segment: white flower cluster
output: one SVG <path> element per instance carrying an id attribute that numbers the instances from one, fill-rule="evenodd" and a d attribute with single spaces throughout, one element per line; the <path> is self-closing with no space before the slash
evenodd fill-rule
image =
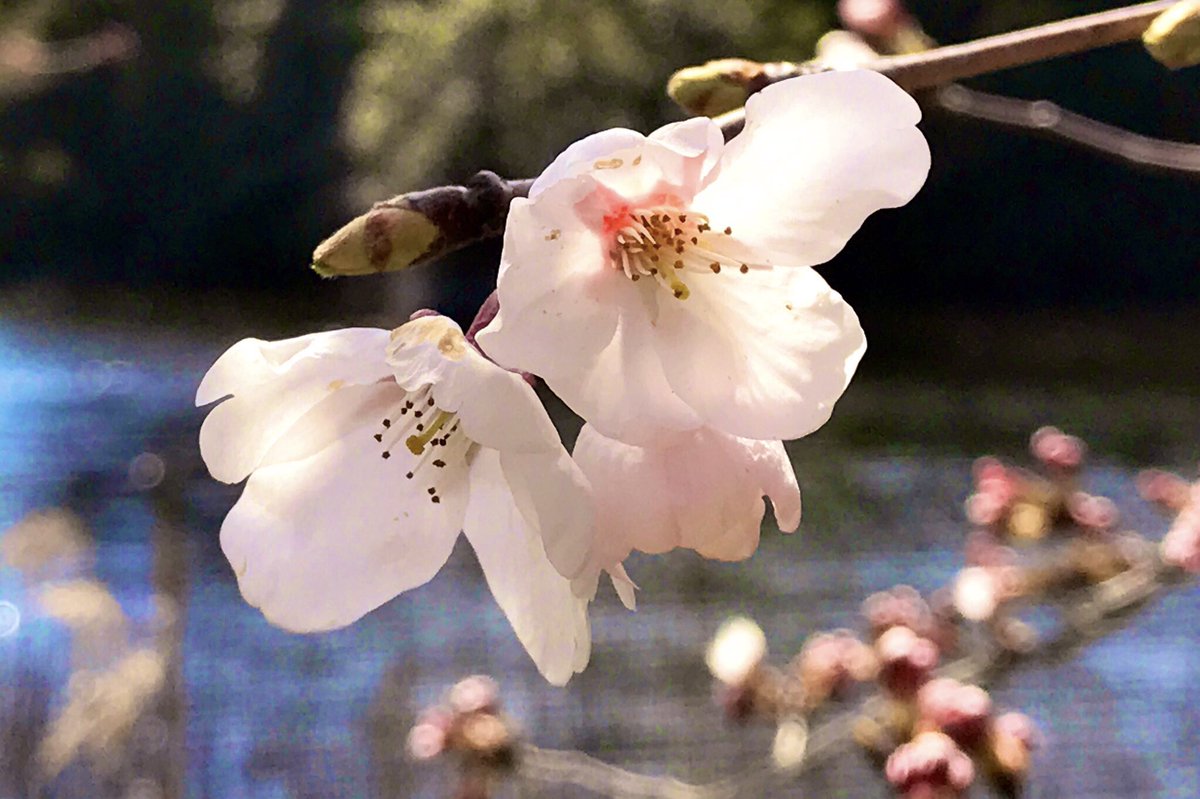
<path id="1" fill-rule="evenodd" d="M 198 405 L 232 396 L 211 411 L 200 433 L 201 452 L 214 477 L 227 482 L 249 481 L 221 529 L 221 540 L 245 598 L 275 623 L 300 632 L 343 627 L 394 596 L 434 577 L 462 531 L 475 550 L 493 594 L 543 675 L 560 685 L 587 664 L 590 646 L 586 607 L 606 571 L 626 605 L 633 607 L 633 585 L 620 564 L 632 550 L 657 553 L 684 546 L 716 560 L 743 560 L 756 549 L 767 496 L 783 531 L 797 529 L 801 495 L 781 441 L 807 435 L 826 422 L 865 350 L 865 338 L 852 308 L 811 268 L 833 257 L 872 211 L 906 204 L 923 184 L 930 163 L 915 101 L 887 79 L 868 71 L 801 77 L 770 86 L 747 103 L 745 130 L 726 145 L 718 125 L 705 118 L 668 125 L 648 136 L 619 128 L 585 138 L 562 153 L 509 211 L 497 289 L 499 312 L 473 343 L 454 322 L 437 315 L 418 317 L 396 330 L 348 329 L 275 342 L 241 340 L 215 363 L 198 389 Z M 587 422 L 570 457 L 530 384 L 514 370 L 537 375 Z"/>

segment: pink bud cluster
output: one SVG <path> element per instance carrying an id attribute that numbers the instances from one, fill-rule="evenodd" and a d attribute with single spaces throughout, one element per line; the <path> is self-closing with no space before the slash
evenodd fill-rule
<path id="1" fill-rule="evenodd" d="M 1190 484 L 1183 477 L 1160 471 L 1146 471 L 1139 476 L 1138 486 L 1143 497 L 1168 512 L 1175 514 L 1175 518 L 1161 544 L 1161 556 L 1167 564 L 1191 573 L 1200 573 L 1200 480 Z"/>
<path id="2" fill-rule="evenodd" d="M 447 753 L 458 754 L 464 766 L 459 796 L 490 796 L 489 784 L 495 775 L 508 771 L 516 764 L 517 740 L 511 721 L 501 712 L 498 685 L 489 676 L 475 675 L 461 680 L 449 690 L 444 702 L 421 713 L 407 738 L 407 751 L 414 760 L 428 761 Z"/>

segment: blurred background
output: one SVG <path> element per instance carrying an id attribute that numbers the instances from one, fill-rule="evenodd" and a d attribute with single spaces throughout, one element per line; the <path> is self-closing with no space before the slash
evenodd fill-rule
<path id="1" fill-rule="evenodd" d="M 764 552 L 737 567 L 707 563 L 685 554 L 633 560 L 642 608 L 632 618 L 608 595 L 596 604 L 593 665 L 564 691 L 545 686 L 519 648 L 464 548 L 435 581 L 341 632 L 305 638 L 274 630 L 241 601 L 216 539 L 220 521 L 239 491 L 209 479 L 194 447 L 202 413 L 190 406 L 200 375 L 225 348 L 247 334 L 269 339 L 351 324 L 398 325 L 412 309 L 432 305 L 467 322 L 491 287 L 499 247 L 487 244 L 403 274 L 326 282 L 307 269 L 312 247 L 348 219 L 392 194 L 465 179 L 482 167 L 513 177 L 533 176 L 566 145 L 590 131 L 619 125 L 648 130 L 680 117 L 662 88 L 674 69 L 720 57 L 802 60 L 836 20 L 833 0 L 593 0 L 585 4 L 536 0 L 171 0 L 0 0 L 0 529 L 10 529 L 0 592 L 0 797 L 297 797 L 446 795 L 442 775 L 404 762 L 402 741 L 415 712 L 461 675 L 486 671 L 501 680 L 510 708 L 537 744 L 583 750 L 631 767 L 698 780 L 720 776 L 766 745 L 764 735 L 728 729 L 711 703 L 701 655 L 708 635 L 733 611 L 756 616 L 785 657 L 813 630 L 849 624 L 866 594 L 903 581 L 931 590 L 955 574 L 973 457 L 990 451 L 1019 457 L 1033 428 L 1052 422 L 1087 439 L 1096 453 L 1095 492 L 1110 494 L 1147 534 L 1166 526 L 1138 501 L 1129 479 L 1150 464 L 1193 474 L 1200 452 L 1200 181 L 1136 169 L 1063 144 L 928 109 L 923 125 L 935 164 L 927 188 L 905 209 L 877 214 L 822 273 L 859 310 L 872 347 L 830 425 L 790 447 L 805 495 L 805 523 L 793 539 L 764 530 Z M 1033 796 L 1200 796 L 1200 596 L 1184 589 L 1072 662 L 1010 678 L 994 696 L 1036 718 L 1050 742 L 1034 765 Z M 981 78 L 971 86 L 1061 106 L 1151 136 L 1200 143 L 1200 69 L 1171 74 L 1130 44 Z M 947 44 L 1120 4 L 1079 0 L 912 0 L 909 7 L 933 38 Z M 887 796 L 852 752 L 795 786 L 795 795 Z M 577 424 L 555 405 L 568 441 Z"/>

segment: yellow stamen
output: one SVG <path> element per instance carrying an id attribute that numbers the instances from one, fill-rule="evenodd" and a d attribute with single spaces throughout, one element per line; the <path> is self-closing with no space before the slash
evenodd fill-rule
<path id="1" fill-rule="evenodd" d="M 408 437 L 405 442 L 408 449 L 415 455 L 421 455 L 429 443 L 446 423 L 454 418 L 455 414 L 445 411 L 440 411 L 434 419 L 420 435 L 413 435 Z"/>

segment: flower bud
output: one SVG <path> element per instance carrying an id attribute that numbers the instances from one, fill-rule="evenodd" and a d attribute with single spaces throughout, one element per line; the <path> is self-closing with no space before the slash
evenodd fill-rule
<path id="1" fill-rule="evenodd" d="M 992 702 L 986 691 L 976 685 L 967 685 L 950 678 L 937 678 L 928 682 L 920 688 L 917 694 L 917 706 L 921 721 L 935 726 L 964 748 L 970 749 L 983 741 L 988 730 L 988 723 L 992 708 Z"/>
<path id="2" fill-rule="evenodd" d="M 450 690 L 448 698 L 449 705 L 457 714 L 467 714 L 480 712 L 495 713 L 499 708 L 499 691 L 497 683 L 490 677 L 483 675 L 472 675 L 456 683 Z"/>
<path id="3" fill-rule="evenodd" d="M 1095 532 L 1103 532 L 1113 529 L 1120 520 L 1120 514 L 1114 502 L 1106 497 L 1090 495 L 1083 492 L 1075 492 L 1068 498 L 1067 509 L 1069 514 L 1074 522 L 1087 530 Z"/>
<path id="4" fill-rule="evenodd" d="M 816 60 L 833 69 L 844 70 L 859 68 L 877 59 L 880 55 L 857 33 L 841 30 L 831 30 L 824 34 L 816 44 L 814 56 Z"/>
<path id="5" fill-rule="evenodd" d="M 1137 478 L 1137 485 L 1140 495 L 1147 501 L 1162 506 L 1164 509 L 1177 512 L 1183 509 L 1189 502 L 1189 495 L 1194 488 L 1182 477 L 1163 471 L 1154 469 L 1142 471 Z M 1196 484 L 1200 488 L 1200 481 Z"/>
<path id="6" fill-rule="evenodd" d="M 1182 0 L 1155 19 L 1143 35 L 1143 44 L 1155 59 L 1169 68 L 1176 69 L 1200 64 L 1200 0 Z"/>
<path id="7" fill-rule="evenodd" d="M 799 676 L 805 690 L 806 704 L 811 708 L 818 706 L 828 698 L 838 696 L 853 682 L 871 679 L 878 671 L 878 663 L 871 648 L 854 637 L 849 631 L 839 630 L 834 632 L 816 634 L 807 640 L 793 663 L 793 669 Z"/>
<path id="8" fill-rule="evenodd" d="M 940 732 L 925 732 L 918 735 L 911 741 L 897 748 L 888 758 L 885 768 L 885 776 L 899 794 L 910 797 L 941 797 L 958 796 L 964 793 L 974 780 L 975 770 L 970 758 L 956 746 L 953 740 Z"/>
<path id="9" fill-rule="evenodd" d="M 1030 451 L 1035 458 L 1049 468 L 1061 471 L 1075 471 L 1081 466 L 1086 452 L 1086 446 L 1081 439 L 1066 434 L 1057 428 L 1050 426 L 1039 428 L 1030 439 Z"/>
<path id="10" fill-rule="evenodd" d="M 312 269 L 323 277 L 367 275 L 404 269 L 429 253 L 431 247 L 439 235 L 439 229 L 428 217 L 399 203 L 395 205 L 378 205 L 368 212 L 355 218 L 321 243 L 313 253 Z"/>
<path id="11" fill-rule="evenodd" d="M 1164 562 L 1191 573 L 1200 573 L 1200 507 L 1192 507 L 1180 514 L 1161 543 L 1161 554 Z"/>
<path id="12" fill-rule="evenodd" d="M 863 603 L 861 612 L 871 627 L 873 635 L 877 637 L 892 627 L 903 626 L 923 635 L 927 633 L 931 620 L 930 608 L 918 591 L 908 585 L 901 585 L 886 591 L 878 592 L 868 597 Z"/>
<path id="13" fill-rule="evenodd" d="M 410 731 L 407 737 L 406 746 L 409 756 L 415 760 L 422 761 L 433 759 L 442 753 L 446 746 L 446 730 L 436 724 L 418 723 Z"/>
<path id="14" fill-rule="evenodd" d="M 762 75 L 762 64 L 741 59 L 722 59 L 708 62 L 703 65 L 684 68 L 674 73 L 668 81 L 667 93 L 675 103 L 690 114 L 700 116 L 716 116 L 743 106 L 750 93 L 750 84 Z"/>
<path id="15" fill-rule="evenodd" d="M 876 652 L 880 661 L 879 681 L 881 686 L 894 696 L 903 697 L 912 696 L 929 677 L 938 662 L 940 654 L 936 645 L 928 639 L 920 637 L 908 627 L 896 626 L 883 633 L 876 642 Z"/>
<path id="16" fill-rule="evenodd" d="M 1022 713 L 1012 712 L 1001 715 L 992 721 L 988 743 L 993 766 L 1010 780 L 1021 781 L 1028 773 L 1032 751 L 1037 748 L 1040 742 L 1036 726 L 1030 718 Z"/>

